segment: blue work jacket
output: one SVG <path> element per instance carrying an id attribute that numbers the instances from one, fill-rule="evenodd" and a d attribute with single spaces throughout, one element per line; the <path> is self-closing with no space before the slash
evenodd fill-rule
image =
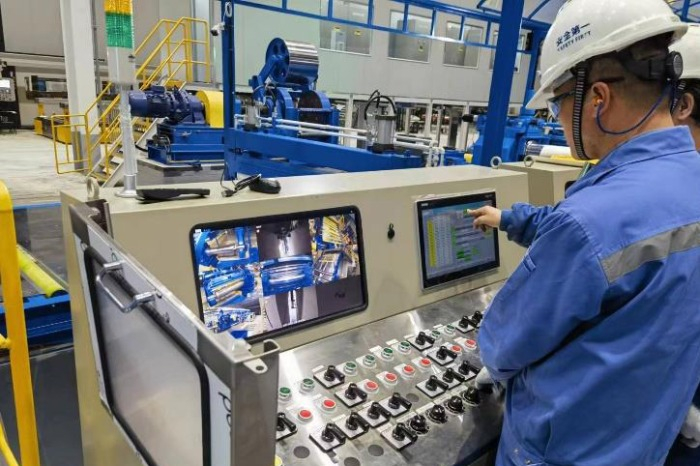
<path id="1" fill-rule="evenodd" d="M 499 449 L 499 465 L 661 466 L 680 429 L 700 381 L 700 201 L 700 161 L 688 128 L 680 127 L 647 133 L 620 146 L 567 191 L 566 199 L 554 207 L 539 209 L 517 230 L 508 226 L 510 212 L 504 212 L 503 224 L 511 239 L 529 247 L 525 257 L 488 308 L 479 336 L 483 362 L 494 378 L 507 384 L 504 426 Z"/>

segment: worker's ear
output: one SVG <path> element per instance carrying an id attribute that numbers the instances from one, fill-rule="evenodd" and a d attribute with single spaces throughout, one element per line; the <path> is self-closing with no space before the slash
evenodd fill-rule
<path id="1" fill-rule="evenodd" d="M 684 93 L 677 104 L 675 110 L 673 114 L 674 123 L 677 125 L 687 124 L 692 116 L 695 105 L 700 105 L 700 102 L 696 102 L 694 96 L 689 93 Z"/>
<path id="2" fill-rule="evenodd" d="M 597 82 L 592 85 L 589 95 L 590 101 L 591 116 L 595 119 L 599 112 L 602 116 L 609 109 L 612 95 L 609 85 L 607 83 Z"/>

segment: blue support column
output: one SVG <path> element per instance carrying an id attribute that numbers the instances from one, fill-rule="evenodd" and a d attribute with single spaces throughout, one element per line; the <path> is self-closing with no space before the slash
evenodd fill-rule
<path id="1" fill-rule="evenodd" d="M 221 2 L 222 10 L 222 17 L 224 21 L 224 27 L 221 33 L 222 45 L 222 61 L 224 105 L 224 128 L 233 128 L 235 125 L 235 43 L 234 20 L 233 14 L 234 2 L 231 0 Z"/>
<path id="2" fill-rule="evenodd" d="M 528 73 L 528 77 L 525 89 L 525 93 L 521 115 L 528 114 L 534 114 L 534 112 L 529 111 L 525 108 L 535 89 L 537 77 L 538 63 L 542 44 L 546 36 L 546 31 L 536 30 L 532 32 L 530 63 Z"/>
<path id="3" fill-rule="evenodd" d="M 689 12 L 690 8 L 691 0 L 685 0 L 684 3 L 681 17 L 684 21 L 688 21 Z"/>
<path id="4" fill-rule="evenodd" d="M 236 79 L 235 66 L 235 42 L 234 19 L 234 4 L 233 0 L 226 0 L 221 2 L 224 27 L 221 33 L 222 43 L 222 72 L 224 104 L 224 158 L 226 159 L 229 152 L 235 151 L 236 144 L 235 117 L 235 83 Z M 236 174 L 231 174 L 226 170 L 227 175 L 233 175 L 229 178 L 234 178 Z"/>
<path id="5" fill-rule="evenodd" d="M 496 55 L 491 85 L 488 112 L 488 118 L 484 132 L 484 145 L 480 155 L 476 156 L 472 163 L 488 167 L 492 158 L 501 155 L 513 80 L 521 25 L 524 8 L 524 0 L 510 0 L 503 3 L 502 16 L 500 23 Z"/>

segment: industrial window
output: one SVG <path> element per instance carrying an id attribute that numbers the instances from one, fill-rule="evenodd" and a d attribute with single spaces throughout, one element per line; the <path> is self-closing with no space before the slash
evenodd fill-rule
<path id="1" fill-rule="evenodd" d="M 322 21 L 320 27 L 320 47 L 323 49 L 369 55 L 371 42 L 371 30 L 365 28 L 327 21 Z M 333 18 L 361 23 L 367 23 L 369 8 L 366 2 L 341 0 L 333 0 Z M 321 0 L 321 15 L 328 15 L 328 1 Z"/>
<path id="2" fill-rule="evenodd" d="M 409 36 L 402 34 L 389 33 L 389 44 L 388 57 L 423 62 L 429 62 L 430 43 L 430 39 Z M 411 33 L 429 35 L 431 34 L 431 18 L 413 14 L 408 14 L 407 19 L 407 31 Z M 391 11 L 390 22 L 391 27 L 402 31 L 404 27 L 404 13 L 397 11 Z"/>
<path id="3" fill-rule="evenodd" d="M 444 58 L 444 64 L 474 68 L 478 68 L 479 58 L 481 48 L 473 45 L 450 43 L 445 43 Z M 464 27 L 461 40 L 473 43 L 481 43 L 483 40 L 483 28 L 478 26 L 464 24 Z M 453 22 L 447 22 L 446 37 L 450 39 L 460 40 L 459 34 L 460 30 L 460 24 Z"/>
<path id="4" fill-rule="evenodd" d="M 518 50 L 524 50 L 526 43 L 526 35 L 522 33 L 519 37 L 518 46 Z M 518 52 L 516 57 L 515 70 L 516 73 L 520 71 L 522 62 L 522 53 Z M 495 61 L 496 54 L 496 50 L 492 49 L 490 61 L 490 70 L 493 70 Z M 496 46 L 498 41 L 498 31 L 494 31 L 491 40 L 490 45 Z"/>

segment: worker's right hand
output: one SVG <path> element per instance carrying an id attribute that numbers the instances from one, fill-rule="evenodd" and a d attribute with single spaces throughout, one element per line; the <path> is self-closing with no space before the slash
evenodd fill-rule
<path id="1" fill-rule="evenodd" d="M 501 210 L 490 206 L 485 206 L 475 210 L 468 210 L 468 214 L 474 218 L 473 225 L 475 229 L 481 229 L 483 232 L 490 228 L 499 228 L 501 221 Z"/>

